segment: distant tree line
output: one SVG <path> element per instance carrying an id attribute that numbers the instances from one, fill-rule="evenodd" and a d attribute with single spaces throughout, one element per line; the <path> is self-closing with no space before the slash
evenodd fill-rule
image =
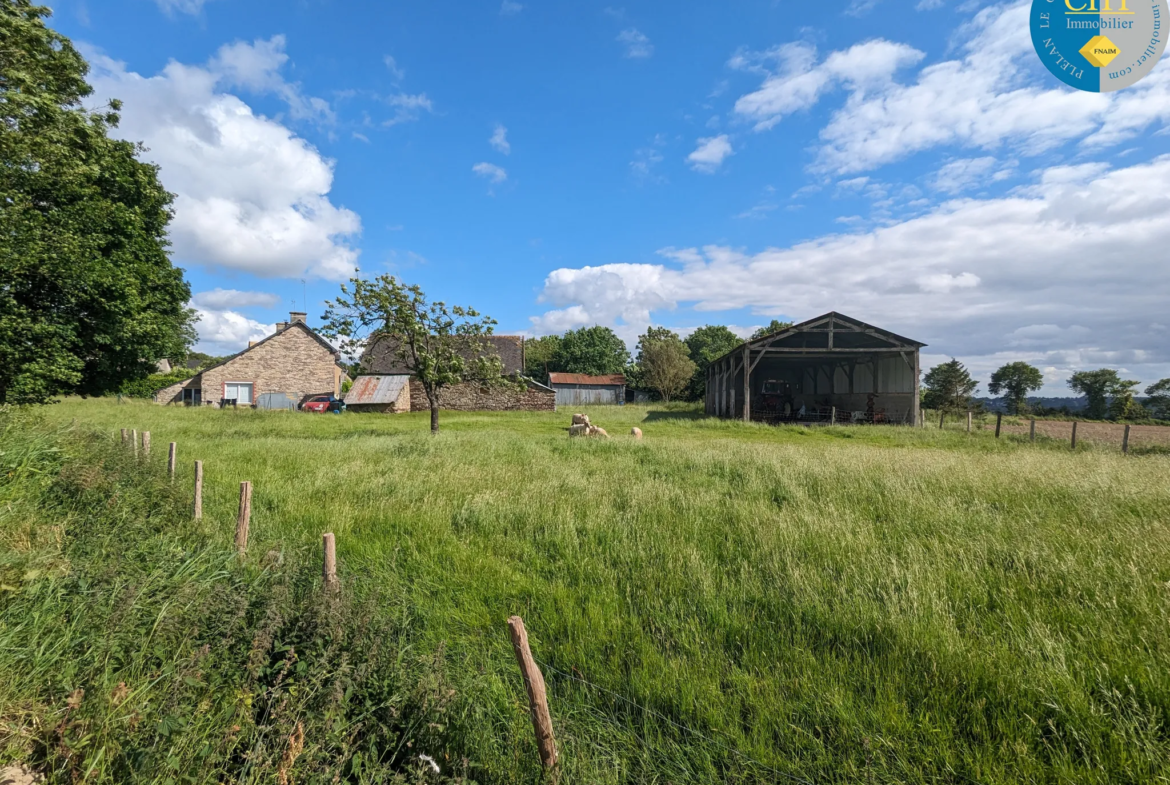
<path id="1" fill-rule="evenodd" d="M 597 375 L 624 374 L 629 388 L 650 392 L 665 400 L 701 401 L 705 396 L 707 371 L 711 363 L 736 348 L 743 341 L 725 325 L 708 325 L 695 330 L 684 339 L 677 333 L 665 327 L 651 327 L 640 337 L 632 358 L 621 338 L 609 327 L 595 326 L 569 331 L 562 336 L 552 335 L 526 341 L 526 375 L 545 382 L 549 373 L 558 372 Z M 793 323 L 773 320 L 770 324 L 757 330 L 752 337 L 757 338 L 789 328 Z"/>
<path id="2" fill-rule="evenodd" d="M 1139 402 L 1136 397 L 1140 382 L 1125 379 L 1114 368 L 1075 372 L 1068 381 L 1068 386 L 1087 401 L 1083 414 L 1087 419 L 1130 421 L 1154 418 L 1170 420 L 1170 378 L 1158 381 L 1145 389 L 1146 399 Z M 923 404 L 926 408 L 944 412 L 964 412 L 983 408 L 973 397 L 979 385 L 962 363 L 953 358 L 930 369 L 923 378 Z M 1001 397 L 1009 414 L 1048 414 L 1043 408 L 1028 406 L 1028 394 L 1040 390 L 1044 383 L 1043 372 L 1028 363 L 1017 361 L 1002 366 L 991 375 L 988 390 L 992 396 Z"/>

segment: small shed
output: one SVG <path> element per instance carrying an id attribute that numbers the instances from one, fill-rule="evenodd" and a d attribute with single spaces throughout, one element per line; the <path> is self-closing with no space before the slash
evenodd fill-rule
<path id="1" fill-rule="evenodd" d="M 622 375 L 591 376 L 582 374 L 560 373 L 549 373 L 550 385 L 555 392 L 556 406 L 609 405 L 621 405 L 625 403 L 626 395 L 626 378 Z"/>
<path id="2" fill-rule="evenodd" d="M 399 413 L 411 411 L 410 375 L 362 375 L 357 378 L 350 389 L 343 397 L 348 411 L 360 412 Z"/>

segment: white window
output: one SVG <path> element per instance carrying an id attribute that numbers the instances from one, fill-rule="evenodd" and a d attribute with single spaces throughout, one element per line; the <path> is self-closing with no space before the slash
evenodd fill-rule
<path id="1" fill-rule="evenodd" d="M 242 382 L 226 382 L 225 387 L 224 400 L 234 400 L 240 405 L 251 405 L 253 402 L 253 384 Z"/>

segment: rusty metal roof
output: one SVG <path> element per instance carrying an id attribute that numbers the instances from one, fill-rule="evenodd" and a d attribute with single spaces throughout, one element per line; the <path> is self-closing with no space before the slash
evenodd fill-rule
<path id="1" fill-rule="evenodd" d="M 550 384 L 555 386 L 559 384 L 570 385 L 619 386 L 626 385 L 626 380 L 622 374 L 614 375 L 592 376 L 582 374 L 562 373 L 549 373 Z"/>
<path id="2" fill-rule="evenodd" d="M 410 377 L 406 375 L 364 375 L 358 377 L 343 398 L 347 405 L 390 404 L 396 403 L 403 389 L 409 382 Z"/>

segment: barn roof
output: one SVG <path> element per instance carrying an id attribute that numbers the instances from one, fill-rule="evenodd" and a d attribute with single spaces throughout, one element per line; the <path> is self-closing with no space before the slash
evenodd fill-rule
<path id="1" fill-rule="evenodd" d="M 409 384 L 409 375 L 361 375 L 354 382 L 351 388 L 344 396 L 344 400 L 347 405 L 358 405 L 391 404 L 396 403 L 404 387 Z"/>
<path id="2" fill-rule="evenodd" d="M 391 336 L 381 336 L 370 343 L 363 352 L 361 366 L 363 370 L 371 374 L 386 375 L 409 375 L 410 371 L 404 365 L 398 354 L 399 342 Z M 496 335 L 487 335 L 478 339 L 489 344 L 501 360 L 504 375 L 521 374 L 524 369 L 524 338 L 520 336 Z M 467 360 L 476 359 L 479 354 L 468 339 L 460 353 Z"/>
<path id="3" fill-rule="evenodd" d="M 809 354 L 830 353 L 834 354 L 891 351 L 914 351 L 927 345 L 837 312 L 831 312 L 780 331 L 744 342 L 715 362 L 743 351 L 745 347 L 755 350 L 765 350 Z"/>
<path id="4" fill-rule="evenodd" d="M 626 384 L 626 378 L 619 374 L 613 375 L 591 376 L 583 374 L 561 373 L 549 373 L 550 385 L 578 385 L 601 386 L 622 386 Z"/>

